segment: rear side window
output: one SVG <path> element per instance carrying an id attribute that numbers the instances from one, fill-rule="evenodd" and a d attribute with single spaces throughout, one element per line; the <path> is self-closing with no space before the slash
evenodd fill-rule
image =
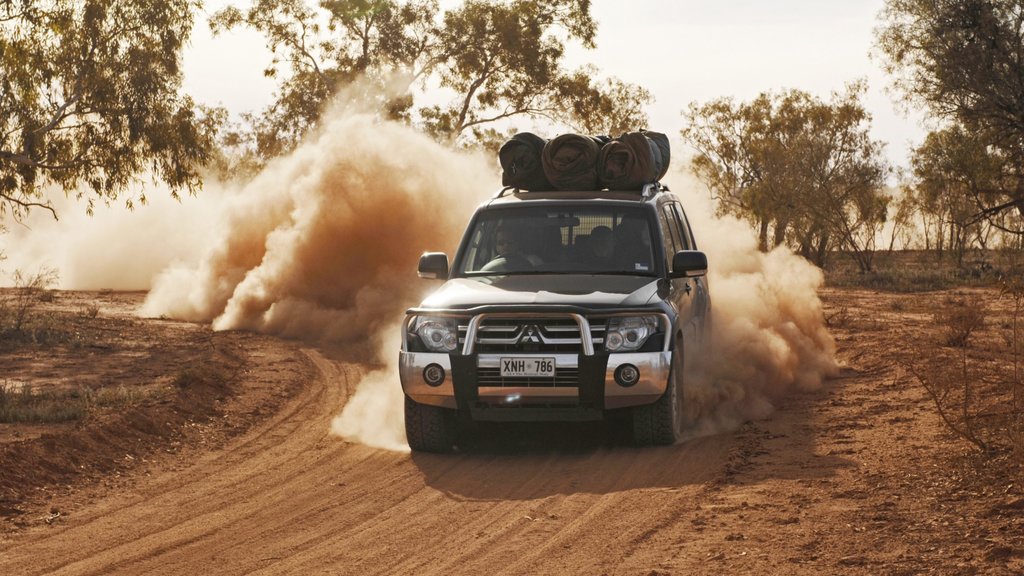
<path id="1" fill-rule="evenodd" d="M 692 230 L 686 217 L 685 212 L 680 204 L 674 202 L 672 205 L 674 213 L 678 221 L 682 237 L 684 240 L 688 250 L 696 250 L 697 248 L 695 240 L 692 233 Z"/>
<path id="2" fill-rule="evenodd" d="M 679 250 L 680 243 L 679 241 L 678 230 L 675 224 L 675 220 L 668 206 L 664 206 L 663 209 L 658 211 L 662 232 L 662 239 L 667 260 L 666 264 L 671 261 L 674 254 Z"/>

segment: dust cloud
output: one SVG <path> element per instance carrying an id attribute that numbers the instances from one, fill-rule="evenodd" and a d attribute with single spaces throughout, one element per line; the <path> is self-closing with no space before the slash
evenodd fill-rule
<path id="1" fill-rule="evenodd" d="M 826 378 L 838 373 L 834 341 L 825 324 L 822 304 L 816 292 L 824 280 L 822 271 L 783 246 L 764 254 L 757 249 L 757 240 L 749 225 L 731 217 L 715 216 L 710 200 L 700 184 L 680 171 L 671 177 L 685 184 L 681 196 L 700 248 L 708 254 L 710 291 L 712 299 L 713 353 L 688 373 L 684 394 L 687 416 L 693 424 L 692 435 L 705 435 L 731 430 L 748 420 L 764 418 L 774 410 L 773 403 L 792 390 L 808 391 L 819 388 Z"/>
<path id="2" fill-rule="evenodd" d="M 47 268 L 59 272 L 59 282 L 56 288 L 82 290 L 149 290 L 156 275 L 174 262 L 194 262 L 208 244 L 226 192 L 217 182 L 207 181 L 201 198 L 184 196 L 179 200 L 172 198 L 166 187 L 151 185 L 146 188 L 147 203 L 142 203 L 137 193 L 133 199 L 136 207 L 129 211 L 121 200 L 107 205 L 99 202 L 92 217 L 87 214 L 83 203 L 64 196 L 60 190 L 48 190 L 45 195 L 52 200 L 60 220 L 55 219 L 49 211 L 36 209 L 22 222 L 8 221 L 8 232 L 0 235 L 0 249 L 8 258 L 0 264 L 0 286 L 10 282 L 12 273 L 17 270 L 30 275 Z"/>
<path id="3" fill-rule="evenodd" d="M 478 155 L 455 152 L 402 125 L 376 121 L 372 116 L 340 110 L 326 115 L 321 131 L 291 154 L 275 161 L 226 203 L 219 230 L 196 266 L 172 266 L 158 275 L 142 314 L 211 322 L 215 330 L 244 329 L 290 337 L 344 349 L 346 357 L 365 362 L 367 368 L 382 364 L 388 367 L 365 376 L 331 429 L 349 439 L 392 450 L 404 447 L 403 402 L 395 365 L 399 339 L 396 323 L 434 284 L 417 279 L 413 270 L 422 251 L 445 251 L 452 254 L 472 209 L 497 189 L 497 172 Z"/>

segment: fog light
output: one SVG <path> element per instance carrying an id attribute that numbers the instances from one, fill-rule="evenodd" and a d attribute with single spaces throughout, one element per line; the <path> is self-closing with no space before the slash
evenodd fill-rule
<path id="1" fill-rule="evenodd" d="M 628 387 L 635 385 L 638 381 L 640 375 L 639 370 L 636 366 L 629 364 L 623 364 L 617 368 L 614 374 L 615 381 L 621 386 Z"/>
<path id="2" fill-rule="evenodd" d="M 427 384 L 434 386 L 439 386 L 444 382 L 446 374 L 444 368 L 437 364 L 430 364 L 423 370 L 423 377 Z"/>

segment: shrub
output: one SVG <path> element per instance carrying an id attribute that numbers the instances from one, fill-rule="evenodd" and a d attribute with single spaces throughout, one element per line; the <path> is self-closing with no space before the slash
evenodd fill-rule
<path id="1" fill-rule="evenodd" d="M 973 334 L 984 327 L 986 316 L 986 307 L 980 298 L 972 297 L 964 297 L 951 300 L 949 304 L 933 314 L 934 320 L 943 328 L 944 342 L 947 346 L 962 348 L 967 347 Z"/>

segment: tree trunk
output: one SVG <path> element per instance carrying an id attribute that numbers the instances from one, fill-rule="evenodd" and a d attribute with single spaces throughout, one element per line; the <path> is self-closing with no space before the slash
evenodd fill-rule
<path id="1" fill-rule="evenodd" d="M 762 252 L 766 252 L 768 248 L 768 228 L 769 224 L 767 219 L 761 219 L 759 227 L 759 248 Z"/>
<path id="2" fill-rule="evenodd" d="M 781 245 L 785 242 L 785 237 L 787 232 L 788 226 L 788 220 L 784 220 L 776 223 L 776 227 L 774 233 L 774 239 L 773 246 L 777 247 Z"/>
<path id="3" fill-rule="evenodd" d="M 815 248 L 814 263 L 823 269 L 826 262 L 828 248 L 830 237 L 827 232 L 823 232 L 818 238 L 817 245 Z"/>

